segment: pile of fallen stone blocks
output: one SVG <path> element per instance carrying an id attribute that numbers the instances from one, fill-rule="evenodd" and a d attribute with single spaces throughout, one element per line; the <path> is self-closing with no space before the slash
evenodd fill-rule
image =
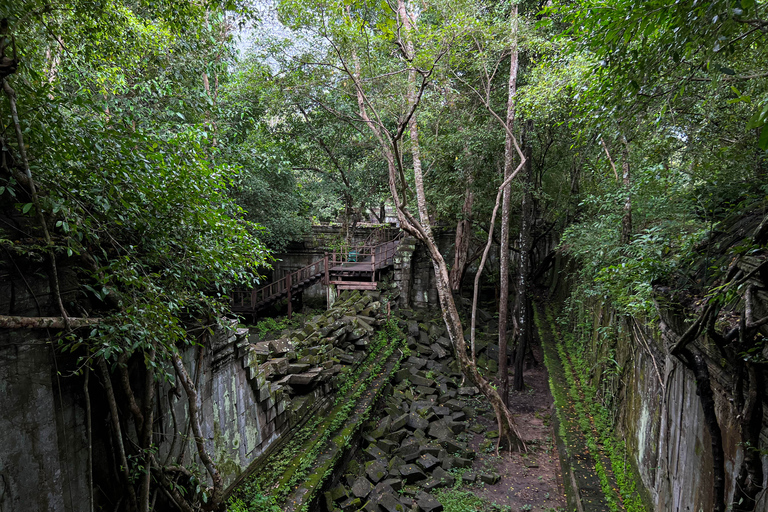
<path id="1" fill-rule="evenodd" d="M 272 432 L 282 429 L 286 422 L 293 424 L 314 410 L 319 399 L 331 393 L 334 388 L 333 377 L 341 373 L 345 367 L 357 364 L 363 360 L 376 328 L 387 320 L 379 291 L 346 291 L 341 293 L 333 308 L 308 320 L 302 328 L 291 331 L 285 331 L 273 339 L 260 340 L 257 335 L 252 333 L 244 350 L 243 364 L 248 373 L 248 380 L 261 406 L 265 411 L 268 425 L 264 431 Z"/>
<path id="2" fill-rule="evenodd" d="M 340 484 L 325 494 L 325 508 L 333 512 L 358 510 L 377 511 L 411 511 L 438 512 L 444 508 L 428 491 L 453 485 L 456 479 L 449 471 L 453 468 L 471 468 L 474 453 L 467 444 L 459 439 L 467 424 L 466 420 L 476 416 L 475 408 L 467 402 L 467 398 L 477 395 L 479 390 L 472 386 L 460 387 L 461 375 L 457 373 L 444 327 L 437 322 L 419 322 L 419 317 L 402 320 L 408 335 L 408 342 L 414 354 L 409 357 L 395 375 L 392 391 L 383 404 L 383 416 L 363 434 L 363 447 L 358 457 L 349 464 Z M 466 472 L 466 480 L 481 480 L 490 484 L 498 481 L 498 475 Z"/>

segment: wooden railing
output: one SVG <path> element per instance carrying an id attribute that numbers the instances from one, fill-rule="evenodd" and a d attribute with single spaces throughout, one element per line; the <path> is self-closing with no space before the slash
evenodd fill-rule
<path id="1" fill-rule="evenodd" d="M 287 296 L 289 316 L 292 310 L 291 299 L 295 289 L 297 293 L 305 283 L 309 285 L 312 280 L 322 278 L 323 285 L 331 283 L 329 275 L 330 270 L 336 267 L 348 265 L 352 269 L 371 273 L 370 281 L 374 283 L 378 260 L 380 269 L 392 263 L 397 247 L 396 241 L 400 238 L 401 233 L 389 240 L 375 245 L 363 245 L 348 251 L 341 252 L 325 253 L 324 257 L 265 286 L 251 290 L 234 290 L 233 295 L 233 311 L 254 311 L 259 304 L 263 304 L 278 297 Z"/>
<path id="2" fill-rule="evenodd" d="M 318 275 L 322 276 L 324 282 L 328 283 L 329 260 L 327 252 L 323 259 L 315 261 L 304 267 L 296 271 L 289 273 L 285 276 L 263 287 L 251 290 L 238 290 L 233 292 L 233 310 L 240 310 L 244 309 L 253 310 L 261 302 L 266 302 L 271 299 L 283 295 L 287 295 L 288 301 L 289 315 L 291 310 L 291 300 L 292 290 L 295 285 L 298 289 L 305 281 L 315 279 Z"/>

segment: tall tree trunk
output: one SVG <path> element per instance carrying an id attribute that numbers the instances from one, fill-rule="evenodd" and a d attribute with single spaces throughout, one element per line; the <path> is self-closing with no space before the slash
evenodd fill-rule
<path id="1" fill-rule="evenodd" d="M 512 415 L 504 405 L 497 391 L 480 375 L 474 362 L 468 356 L 461 321 L 451 292 L 447 265 L 435 242 L 426 210 L 422 172 L 415 173 L 417 200 L 421 222 L 414 217 L 406 207 L 408 196 L 402 190 L 406 185 L 401 149 L 401 136 L 404 132 L 405 127 L 402 120 L 394 134 L 388 131 L 376 111 L 367 99 L 360 75 L 360 64 L 356 52 L 352 51 L 353 68 L 346 67 L 346 63 L 342 63 L 354 86 L 361 120 L 369 127 L 378 143 L 387 164 L 388 174 L 388 184 L 396 212 L 402 228 L 424 243 L 432 261 L 436 279 L 436 284 L 442 315 L 462 373 L 470 379 L 488 399 L 494 409 L 499 427 L 499 441 L 507 440 L 511 449 L 524 451 L 525 445 L 518 432 Z M 423 87 L 414 95 L 415 83 L 409 79 L 409 97 L 414 102 L 409 104 L 409 111 L 404 118 L 410 126 L 410 119 L 417 109 Z M 405 15 L 403 34 L 408 41 L 411 23 L 403 2 L 399 0 L 397 13 L 399 17 Z M 409 72 L 409 78 L 416 78 L 415 74 Z"/>
<path id="2" fill-rule="evenodd" d="M 623 184 L 626 195 L 622 220 L 621 243 L 625 245 L 630 243 L 632 232 L 632 212 L 631 189 L 631 182 L 629 156 L 630 156 L 629 143 L 625 135 L 621 134 L 622 147 Z"/>
<path id="3" fill-rule="evenodd" d="M 472 231 L 472 212 L 474 195 L 470 187 L 472 182 L 470 177 L 465 193 L 465 200 L 462 209 L 462 217 L 457 224 L 455 240 L 455 246 L 454 263 L 451 269 L 449 278 L 452 292 L 457 293 L 460 291 L 461 285 L 468 263 L 468 254 Z"/>
<path id="4" fill-rule="evenodd" d="M 524 150 L 526 157 L 523 180 L 525 189 L 523 198 L 520 229 L 520 253 L 518 261 L 518 287 L 516 300 L 517 318 L 517 344 L 514 361 L 514 379 L 513 386 L 516 391 L 524 390 L 523 368 L 526 351 L 531 335 L 530 302 L 528 297 L 531 286 L 530 279 L 532 239 L 531 234 L 534 214 L 532 189 L 533 185 L 532 158 L 532 149 L 527 139 Z M 529 133 L 532 126 L 532 122 L 528 121 L 526 129 Z"/>
<path id="5" fill-rule="evenodd" d="M 432 260 L 440 308 L 462 372 L 470 379 L 489 400 L 494 410 L 499 427 L 499 443 L 505 439 L 512 450 L 524 450 L 525 446 L 515 424 L 515 420 L 499 394 L 480 373 L 474 361 L 468 357 L 463 328 L 451 291 L 448 268 L 434 238 L 427 209 L 418 140 L 418 127 L 416 121 L 417 94 L 416 69 L 411 69 L 408 74 L 408 102 L 411 114 L 408 121 L 411 141 L 411 150 L 413 158 L 414 182 L 416 190 L 416 202 L 419 214 L 418 221 L 406 211 L 403 204 L 398 200 L 397 187 L 397 174 L 394 167 L 395 161 L 390 159 L 390 186 L 401 223 L 404 227 L 415 234 L 426 246 Z M 406 8 L 404 0 L 397 0 L 398 15 L 402 24 L 405 41 L 404 49 L 407 57 L 413 57 L 413 45 L 410 39 L 410 34 L 413 28 L 410 16 Z"/>
<path id="6" fill-rule="evenodd" d="M 500 261 L 499 323 L 499 354 L 498 377 L 503 401 L 508 407 L 509 401 L 509 384 L 507 354 L 507 334 L 509 294 L 509 259 L 511 181 L 503 189 L 501 224 Z M 517 42 L 518 26 L 518 4 L 513 3 L 510 16 L 512 37 L 506 123 L 507 127 L 505 141 L 504 170 L 504 181 L 513 171 L 513 161 L 515 153 L 513 144 L 516 100 L 516 86 L 518 70 L 518 46 Z"/>

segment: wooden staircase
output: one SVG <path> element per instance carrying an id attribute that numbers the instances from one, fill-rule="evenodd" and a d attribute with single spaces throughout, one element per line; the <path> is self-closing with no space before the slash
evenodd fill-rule
<path id="1" fill-rule="evenodd" d="M 237 290 L 233 292 L 232 312 L 257 316 L 259 312 L 283 299 L 288 299 L 288 315 L 292 312 L 291 299 L 317 283 L 325 285 L 334 285 L 340 290 L 375 290 L 377 285 L 376 279 L 381 271 L 393 265 L 396 251 L 399 244 L 400 233 L 392 239 L 379 243 L 367 241 L 362 245 L 348 251 L 341 252 L 325 253 L 324 257 L 265 286 L 249 290 Z"/>

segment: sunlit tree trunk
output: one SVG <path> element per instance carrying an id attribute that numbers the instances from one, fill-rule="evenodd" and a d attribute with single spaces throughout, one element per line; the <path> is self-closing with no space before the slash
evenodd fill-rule
<path id="1" fill-rule="evenodd" d="M 499 355 L 498 376 L 501 392 L 501 396 L 506 406 L 509 402 L 509 385 L 507 355 L 507 333 L 509 294 L 509 270 L 510 208 L 511 183 L 507 183 L 503 190 L 501 224 L 500 261 L 499 330 Z M 508 178 L 513 171 L 514 166 L 513 161 L 515 153 L 513 145 L 515 114 L 516 91 L 518 68 L 518 47 L 517 43 L 518 23 L 518 9 L 517 4 L 513 4 L 510 16 L 512 38 L 506 122 L 507 127 L 505 140 L 504 179 Z"/>

